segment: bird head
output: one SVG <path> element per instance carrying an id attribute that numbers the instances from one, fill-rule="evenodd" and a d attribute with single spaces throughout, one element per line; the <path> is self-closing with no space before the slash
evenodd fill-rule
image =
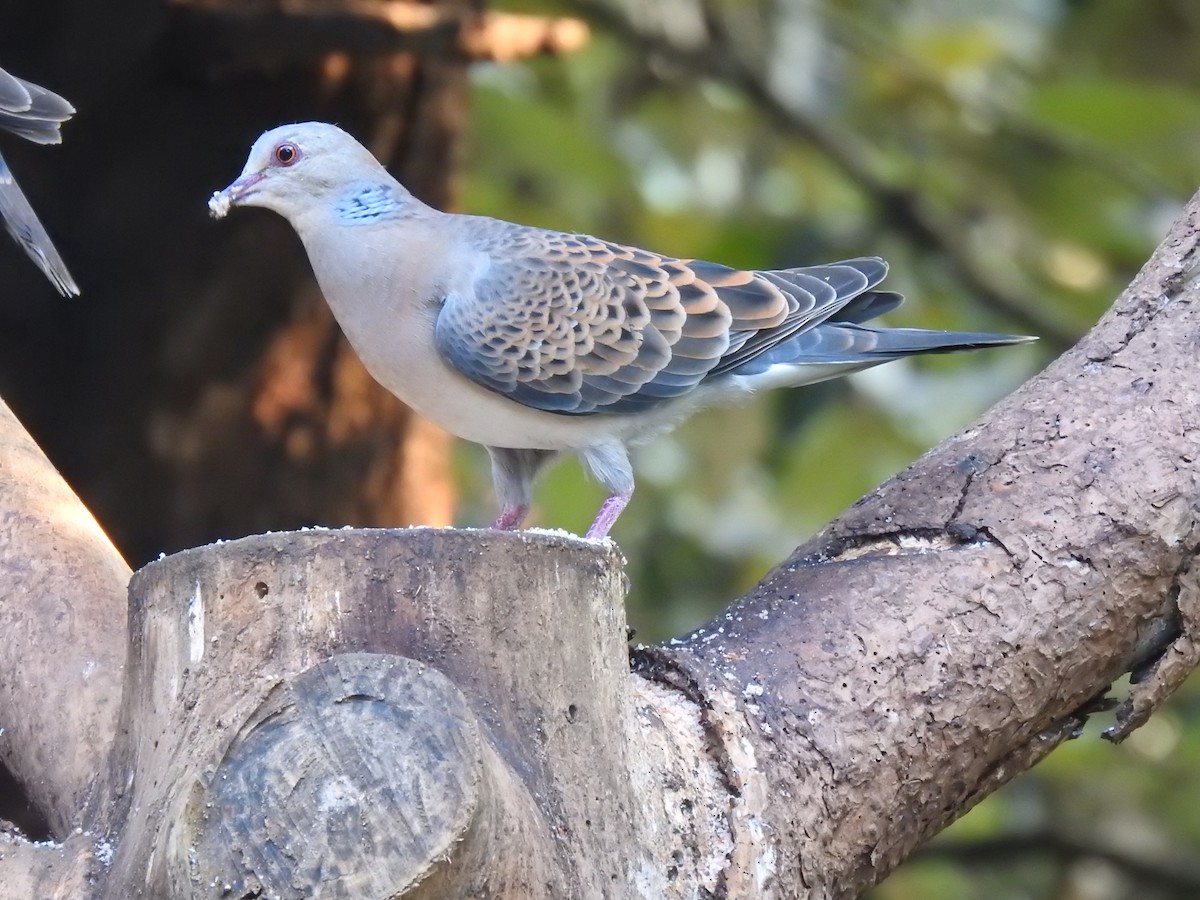
<path id="1" fill-rule="evenodd" d="M 270 209 L 293 222 L 322 200 L 330 199 L 367 177 L 392 181 L 383 167 L 369 151 L 348 134 L 334 125 L 316 122 L 281 126 L 263 133 L 253 145 L 241 175 L 226 188 L 213 194 L 208 206 L 214 218 L 222 218 L 235 206 L 257 206 Z"/>

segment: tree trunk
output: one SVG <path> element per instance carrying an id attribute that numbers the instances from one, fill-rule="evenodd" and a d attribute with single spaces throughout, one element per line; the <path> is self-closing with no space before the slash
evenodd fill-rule
<path id="1" fill-rule="evenodd" d="M 1075 733 L 1115 677 L 1134 668 L 1142 676 L 1109 736 L 1120 740 L 1197 665 L 1198 598 L 1200 381 L 1193 359 L 1200 328 L 1200 194 L 1135 282 L 1087 338 L 1019 392 L 849 510 L 719 618 L 683 641 L 635 649 L 632 674 L 626 664 L 620 559 L 611 545 L 545 534 L 439 530 L 315 531 L 261 536 L 187 551 L 149 565 L 132 580 L 129 654 L 119 724 L 102 780 L 77 818 L 85 832 L 49 848 L 11 840 L 2 845 L 0 890 L 5 896 L 74 897 L 854 897 L 940 828 Z M 0 546 L 6 566 L 33 554 L 47 572 L 73 571 L 73 552 L 51 541 Z M 70 796 L 76 773 L 65 767 L 44 772 L 36 799 Z M 75 673 L 24 656 L 16 663 L 57 690 Z M 51 740 L 87 740 L 81 729 L 51 738 L 26 727 L 27 760 L 43 758 Z M 102 578 L 90 591 L 97 617 L 119 621 L 120 610 Z M 37 513 L 55 533 L 76 522 L 79 510 L 52 505 Z M 103 552 L 89 567 L 113 571 Z"/>
<path id="2" fill-rule="evenodd" d="M 0 400 L 0 630 L 7 650 L 0 657 L 0 763 L 19 775 L 22 788 L 36 797 L 36 807 L 54 834 L 67 834 L 84 822 L 83 811 L 114 736 L 125 657 L 126 626 L 125 601 L 129 569 L 94 520 Z M 2 897 L 23 895 L 0 891 Z"/>

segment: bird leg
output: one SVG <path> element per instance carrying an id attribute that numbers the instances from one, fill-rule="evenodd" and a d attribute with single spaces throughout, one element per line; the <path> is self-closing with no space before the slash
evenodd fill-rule
<path id="1" fill-rule="evenodd" d="M 585 538 L 592 539 L 601 539 L 606 537 L 615 522 L 630 500 L 632 492 L 609 495 L 601 506 L 594 521 L 588 530 Z"/>
<path id="2" fill-rule="evenodd" d="M 552 451 L 486 447 L 491 459 L 494 484 L 501 509 L 500 514 L 491 527 L 498 530 L 514 530 L 524 522 L 531 505 L 533 481 L 539 470 L 557 454 Z"/>
<path id="3" fill-rule="evenodd" d="M 526 503 L 513 506 L 506 506 L 495 521 L 491 525 L 491 529 L 508 531 L 517 529 L 521 525 L 528 513 L 529 507 Z"/>
<path id="4" fill-rule="evenodd" d="M 588 539 L 604 539 L 630 499 L 634 489 L 634 480 L 626 449 L 622 443 L 614 441 L 594 445 L 581 452 L 580 457 L 586 470 L 609 491 L 609 495 L 603 503 L 586 535 Z"/>

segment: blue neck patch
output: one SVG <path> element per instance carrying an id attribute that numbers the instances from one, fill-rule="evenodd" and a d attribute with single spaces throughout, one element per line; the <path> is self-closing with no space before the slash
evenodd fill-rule
<path id="1" fill-rule="evenodd" d="M 335 208 L 336 215 L 348 224 L 368 224 L 398 217 L 403 212 L 404 204 L 395 195 L 390 187 L 383 185 L 368 185 L 356 189 L 339 202 Z"/>

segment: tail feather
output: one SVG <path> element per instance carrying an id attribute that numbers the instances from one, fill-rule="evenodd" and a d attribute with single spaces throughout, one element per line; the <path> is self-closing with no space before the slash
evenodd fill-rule
<path id="1" fill-rule="evenodd" d="M 950 352 L 1026 343 L 1037 340 L 1033 337 L 979 332 L 959 332 L 909 328 L 877 328 L 864 326 L 851 322 L 827 322 L 815 328 L 781 342 L 757 357 L 732 370 L 730 374 L 741 376 L 760 376 L 774 367 L 786 366 L 801 369 L 807 366 L 837 369 L 839 374 L 862 369 L 908 356 Z M 796 372 L 796 384 L 804 383 L 803 372 Z"/>
<path id="2" fill-rule="evenodd" d="M 893 310 L 903 303 L 903 295 L 888 291 L 868 291 L 854 297 L 843 307 L 826 321 L 833 323 L 861 323 Z"/>
<path id="3" fill-rule="evenodd" d="M 887 263 L 879 257 L 864 257 L 823 265 L 759 273 L 783 290 L 805 290 L 815 279 L 834 289 L 838 303 L 821 318 L 807 320 L 798 324 L 785 322 L 777 328 L 762 331 L 735 345 L 707 375 L 711 380 L 730 378 L 749 381 L 750 386 L 797 385 L 834 377 L 911 355 L 942 353 L 1030 342 L 1033 337 L 977 332 L 957 332 L 910 328 L 873 327 L 862 324 L 899 306 L 904 298 L 898 293 L 874 289 L 888 273 Z"/>
<path id="4" fill-rule="evenodd" d="M 56 144 L 61 142 L 61 121 L 32 117 L 24 113 L 12 114 L 0 111 L 0 129 L 22 137 L 36 144 Z"/>
<path id="5" fill-rule="evenodd" d="M 950 352 L 1027 343 L 1038 340 L 1032 336 L 977 332 L 963 332 L 910 328 L 876 328 L 858 325 L 832 325 L 828 327 L 830 339 L 846 341 L 853 347 L 852 355 L 875 357 L 885 360 L 920 354 Z"/>

